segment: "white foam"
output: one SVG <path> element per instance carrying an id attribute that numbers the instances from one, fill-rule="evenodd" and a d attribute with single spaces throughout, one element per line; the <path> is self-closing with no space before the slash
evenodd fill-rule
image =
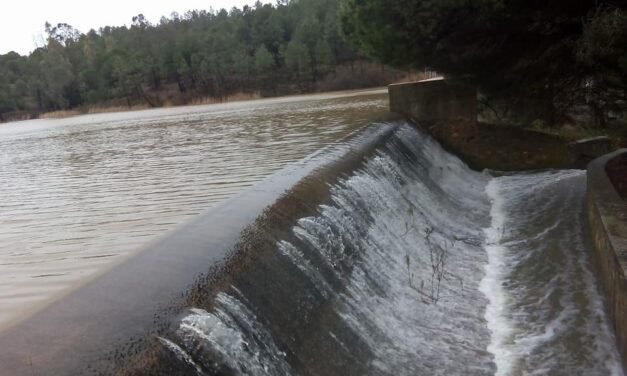
<path id="1" fill-rule="evenodd" d="M 202 309 L 193 308 L 188 315 L 181 320 L 177 333 L 182 346 L 162 341 L 171 350 L 184 361 L 197 367 L 194 359 L 206 368 L 211 369 L 216 365 L 207 360 L 216 357 L 232 374 L 261 375 L 288 375 L 292 374 L 290 367 L 285 358 L 285 354 L 278 349 L 271 335 L 244 303 L 233 297 L 221 292 L 216 298 L 213 312 L 209 312 Z"/>
<path id="2" fill-rule="evenodd" d="M 363 361 L 361 350 L 368 349 L 368 375 L 456 375 L 461 374 L 532 375 L 622 375 L 611 331 L 605 320 L 603 304 L 585 258 L 586 249 L 576 204 L 582 197 L 583 173 L 567 171 L 517 174 L 496 178 L 472 172 L 429 139 L 419 138 L 412 128 L 400 128 L 398 139 L 366 161 L 361 169 L 330 187 L 331 202 L 318 208 L 316 216 L 301 218 L 289 238 L 279 240 L 276 249 L 312 283 L 305 288 L 320 293 L 293 300 L 307 314 L 296 318 L 321 334 L 304 341 L 308 346 L 288 347 L 296 359 L 305 359 L 306 366 L 312 353 L 333 349 L 348 367 L 352 362 Z M 273 333 L 262 324 L 261 317 L 271 324 L 273 317 L 258 310 L 237 290 L 237 299 L 219 293 L 213 311 L 192 310 L 177 332 L 179 342 L 198 364 L 211 369 L 204 361 L 215 359 L 236 374 L 291 374 L 289 361 L 273 340 Z M 434 300 L 434 257 L 439 249 L 445 249 L 446 267 Z M 342 321 L 310 320 L 309 309 L 331 309 Z M 289 333 L 278 333 L 277 339 L 292 336 L 281 345 L 303 342 Z M 577 344 L 587 352 L 570 350 Z"/>
<path id="3" fill-rule="evenodd" d="M 196 372 L 200 375 L 204 374 L 202 370 L 194 361 L 188 353 L 175 343 L 165 338 L 161 337 L 157 337 L 164 347 L 170 351 L 179 359 L 189 364 L 195 368 Z"/>
<path id="4" fill-rule="evenodd" d="M 485 268 L 485 275 L 480 284 L 479 289 L 487 298 L 489 302 L 486 308 L 485 317 L 488 328 L 491 333 L 491 339 L 487 349 L 494 357 L 494 361 L 497 367 L 496 376 L 510 375 L 515 361 L 515 355 L 507 345 L 512 339 L 515 328 L 513 323 L 507 318 L 506 311 L 508 297 L 503 286 L 503 276 L 505 264 L 504 255 L 505 249 L 501 244 L 502 236 L 506 217 L 504 209 L 504 199 L 500 193 L 499 178 L 494 178 L 487 185 L 485 190 L 492 204 L 490 212 L 491 220 L 490 227 L 484 229 L 486 244 L 485 248 L 488 258 L 488 262 Z"/>

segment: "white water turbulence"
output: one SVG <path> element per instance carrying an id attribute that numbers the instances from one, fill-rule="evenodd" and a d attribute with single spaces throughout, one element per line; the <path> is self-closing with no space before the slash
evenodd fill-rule
<path id="1" fill-rule="evenodd" d="M 590 270 L 582 221 L 582 201 L 585 185 L 582 173 L 573 171 L 515 175 L 493 178 L 487 173 L 475 172 L 412 126 L 404 125 L 354 172 L 330 186 L 330 200 L 318 206 L 315 215 L 299 219 L 290 232 L 278 232 L 275 249 L 256 267 L 259 273 L 234 279 L 230 291 L 218 294 L 212 307 L 191 310 L 178 324 L 175 331 L 160 343 L 185 366 L 199 374 L 260 375 L 591 375 L 622 374 L 597 287 Z"/>
<path id="2" fill-rule="evenodd" d="M 192 309 L 189 314 L 183 318 L 177 333 L 184 348 L 189 350 L 189 354 L 176 344 L 166 339 L 160 338 L 163 344 L 181 360 L 194 367 L 196 373 L 203 374 L 202 368 L 194 360 L 195 356 L 202 361 L 202 354 L 205 353 L 223 360 L 224 364 L 216 365 L 214 371 L 221 373 L 235 372 L 248 375 L 290 375 L 290 368 L 284 359 L 285 354 L 277 349 L 270 334 L 257 320 L 255 316 L 242 302 L 231 296 L 222 293 L 217 296 L 215 309 L 213 313 L 198 309 Z"/>
<path id="3" fill-rule="evenodd" d="M 481 289 L 491 300 L 485 312 L 493 340 L 488 348 L 494 355 L 498 375 L 624 375 L 615 344 L 615 340 L 608 323 L 599 289 L 593 276 L 584 218 L 585 171 L 573 170 L 520 174 L 498 177 L 489 182 L 486 190 L 492 201 L 492 225 L 486 231 L 486 248 L 489 259 Z"/>

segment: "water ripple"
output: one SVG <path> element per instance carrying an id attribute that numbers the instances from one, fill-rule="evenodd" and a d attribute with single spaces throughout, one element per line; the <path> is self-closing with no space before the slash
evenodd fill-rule
<path id="1" fill-rule="evenodd" d="M 15 123 L 0 127 L 0 312 L 0 326 L 26 309 L 63 291 L 195 215 L 257 182 L 288 163 L 298 160 L 352 132 L 387 107 L 381 93 L 374 95 L 335 97 L 309 97 L 120 114 L 81 117 L 63 120 Z"/>

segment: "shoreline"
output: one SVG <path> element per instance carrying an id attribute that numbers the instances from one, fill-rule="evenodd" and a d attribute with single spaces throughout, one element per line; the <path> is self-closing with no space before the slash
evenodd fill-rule
<path id="1" fill-rule="evenodd" d="M 323 99 L 331 99 L 339 97 L 350 97 L 364 95 L 387 94 L 387 86 L 366 88 L 335 91 L 304 93 L 281 96 L 261 97 L 236 97 L 230 100 L 212 102 L 206 98 L 200 98 L 193 100 L 190 104 L 176 105 L 167 105 L 152 107 L 145 105 L 137 105 L 129 108 L 120 106 L 100 107 L 94 107 L 85 112 L 76 109 L 48 112 L 40 114 L 36 118 L 5 121 L 0 121 L 0 127 L 7 125 L 36 121 L 54 121 L 77 118 L 88 116 L 96 116 L 110 114 L 136 113 L 171 109 L 200 108 L 204 106 L 216 106 L 240 103 L 284 101 L 290 102 L 300 100 L 313 99 L 319 96 Z"/>

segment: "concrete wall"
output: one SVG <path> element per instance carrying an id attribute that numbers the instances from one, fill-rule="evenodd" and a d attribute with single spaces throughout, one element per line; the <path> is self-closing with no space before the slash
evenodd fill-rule
<path id="1" fill-rule="evenodd" d="M 478 123 L 477 118 L 478 104 L 476 88 L 454 81 L 438 79 L 391 85 L 388 88 L 391 111 L 402 115 L 414 121 L 433 136 L 443 147 L 460 158 L 475 170 L 491 169 L 505 171 L 573 167 L 571 155 L 566 141 L 556 136 L 516 127 Z"/>
<path id="2" fill-rule="evenodd" d="M 569 144 L 569 149 L 574 165 L 578 168 L 585 168 L 592 160 L 610 153 L 615 150 L 612 144 L 612 140 L 607 136 L 601 136 L 599 137 L 589 138 L 576 141 Z"/>
<path id="3" fill-rule="evenodd" d="M 618 349 L 622 356 L 624 366 L 627 366 L 627 223 L 627 201 L 623 200 L 614 188 L 607 175 L 605 169 L 607 162 L 620 154 L 627 153 L 627 149 L 623 149 L 599 158 L 590 163 L 587 170 L 588 185 L 587 198 L 587 212 L 595 253 L 594 258 L 597 265 L 608 311 L 616 334 Z"/>
<path id="4" fill-rule="evenodd" d="M 456 81 L 436 79 L 422 81 L 390 85 L 388 88 L 391 111 L 404 116 L 414 121 L 433 136 L 446 149 L 460 158 L 475 170 L 489 169 L 507 171 L 532 170 L 554 168 L 577 168 L 584 169 L 591 160 L 613 150 L 612 142 L 607 136 L 569 143 L 565 138 L 516 126 L 498 125 L 489 124 L 477 121 L 478 111 L 477 88 Z"/>
<path id="5" fill-rule="evenodd" d="M 441 121 L 462 120 L 477 121 L 477 89 L 473 87 L 442 79 L 433 79 L 416 82 L 390 85 L 388 89 L 390 102 L 390 110 L 411 118 L 421 124 L 427 124 Z"/>

